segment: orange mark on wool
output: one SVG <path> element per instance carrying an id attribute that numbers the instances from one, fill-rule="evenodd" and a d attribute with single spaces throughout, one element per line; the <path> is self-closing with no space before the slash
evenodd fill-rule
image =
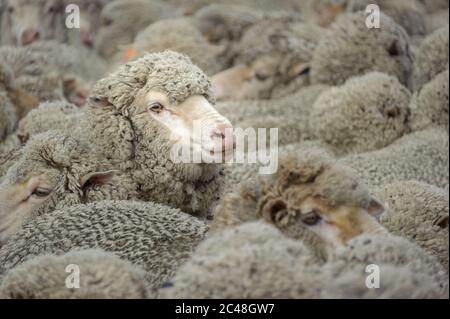
<path id="1" fill-rule="evenodd" d="M 123 52 L 122 56 L 123 60 L 128 60 L 135 56 L 135 51 L 133 47 L 129 47 Z"/>

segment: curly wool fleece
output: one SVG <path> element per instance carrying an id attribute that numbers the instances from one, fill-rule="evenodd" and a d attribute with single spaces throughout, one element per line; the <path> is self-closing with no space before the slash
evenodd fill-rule
<path id="1" fill-rule="evenodd" d="M 171 51 L 163 51 L 165 52 L 148 54 L 138 60 L 127 63 L 108 76 L 98 81 L 94 87 L 91 95 L 100 98 L 105 98 L 119 111 L 129 112 L 128 108 L 131 106 L 138 90 L 143 89 L 159 91 L 165 93 L 169 98 L 172 103 L 181 103 L 189 97 L 195 95 L 203 95 L 211 104 L 215 103 L 211 86 L 208 77 L 185 55 Z"/>

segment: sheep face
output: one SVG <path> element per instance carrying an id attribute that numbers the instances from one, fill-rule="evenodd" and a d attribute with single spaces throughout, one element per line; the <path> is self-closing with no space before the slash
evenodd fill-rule
<path id="1" fill-rule="evenodd" d="M 167 95 L 161 92 L 155 91 L 147 92 L 144 88 L 137 96 L 135 102 L 135 107 L 138 111 L 135 122 L 139 125 L 147 125 L 146 121 L 156 122 L 162 136 L 169 137 L 169 143 L 172 145 L 176 144 L 182 147 L 186 147 L 191 150 L 201 150 L 202 159 L 213 160 L 219 157 L 223 160 L 228 156 L 232 155 L 234 147 L 234 140 L 232 130 L 232 126 L 228 119 L 219 114 L 213 106 L 204 96 L 198 95 L 190 96 L 184 101 L 179 103 L 171 101 Z M 148 132 L 144 129 L 144 133 L 149 133 L 149 138 L 154 138 L 154 132 Z"/>
<path id="2" fill-rule="evenodd" d="M 10 31 L 10 43 L 18 45 L 27 45 L 37 40 L 58 38 L 57 26 L 63 23 L 63 7 L 60 1 L 56 0 L 41 0 L 37 1 L 23 0 L 7 0 L 3 22 L 7 27 L 3 28 Z"/>
<path id="3" fill-rule="evenodd" d="M 50 131 L 43 134 L 38 135 L 30 140 L 24 148 L 18 161 L 11 167 L 3 178 L 0 187 L 0 244 L 4 243 L 8 238 L 18 230 L 22 223 L 31 217 L 46 213 L 57 208 L 84 202 L 89 195 L 89 191 L 96 185 L 108 182 L 115 172 L 106 172 L 100 173 L 92 171 L 88 164 L 84 163 L 81 157 L 88 155 L 82 145 L 75 140 Z"/>
<path id="4" fill-rule="evenodd" d="M 78 38 L 75 40 L 75 44 L 81 43 L 86 46 L 91 47 L 94 45 L 96 32 L 97 32 L 100 26 L 100 13 L 103 7 L 103 1 L 81 0 L 68 0 L 65 2 L 69 5 L 70 4 L 74 4 L 78 6 L 80 10 L 80 28 L 76 30 L 76 34 Z"/>
<path id="5" fill-rule="evenodd" d="M 263 203 L 260 208 L 260 212 L 266 220 L 282 228 L 290 224 L 297 224 L 315 233 L 331 247 L 333 247 L 343 244 L 350 239 L 363 233 L 375 233 L 384 232 L 384 228 L 375 220 L 374 215 L 380 215 L 383 211 L 383 207 L 376 199 L 372 198 L 370 204 L 367 208 L 357 207 L 343 204 L 336 206 L 331 206 L 324 200 L 319 197 L 311 196 L 301 199 L 298 198 L 298 194 L 304 192 L 294 187 L 289 189 L 280 197 L 275 197 Z"/>

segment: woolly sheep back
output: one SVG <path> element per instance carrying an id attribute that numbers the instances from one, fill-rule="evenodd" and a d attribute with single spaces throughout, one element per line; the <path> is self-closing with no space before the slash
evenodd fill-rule
<path id="1" fill-rule="evenodd" d="M 116 201 L 103 201 L 82 205 L 77 205 L 61 210 L 57 210 L 30 221 L 0 249 L 0 274 L 35 256 L 45 254 L 55 254 L 59 255 L 74 249 L 81 249 L 100 248 L 108 252 L 112 252 L 121 258 L 129 261 L 145 270 L 148 283 L 151 287 L 156 287 L 170 277 L 178 266 L 182 264 L 190 255 L 195 246 L 204 238 L 207 228 L 205 223 L 177 209 L 173 209 L 166 206 L 150 202 Z"/>
<path id="2" fill-rule="evenodd" d="M 113 254 L 97 249 L 90 250 L 72 251 L 62 255 L 44 254 L 31 259 L 10 270 L 4 277 L 0 286 L 0 297 L 15 299 L 67 299 L 72 298 L 93 299 L 116 299 L 123 298 L 140 299 L 149 297 L 145 284 L 144 271 L 133 265 L 129 261 L 122 260 Z M 79 266 L 80 274 L 80 288 L 68 288 L 66 278 L 71 274 L 66 271 L 69 265 Z"/>
<path id="3" fill-rule="evenodd" d="M 342 86 L 330 88 L 319 96 L 313 106 L 309 120 L 313 138 L 322 140 L 331 145 L 338 155 L 363 152 L 378 149 L 388 145 L 409 131 L 410 110 L 409 106 L 410 94 L 407 88 L 400 84 L 396 77 L 377 72 L 372 72 L 363 76 L 351 78 Z"/>
<path id="4" fill-rule="evenodd" d="M 383 13 L 380 14 L 380 28 L 369 29 L 365 24 L 366 16 L 364 12 L 360 12 L 343 14 L 327 29 L 321 38 L 314 53 L 311 64 L 311 82 L 333 85 L 342 85 L 349 77 L 361 75 L 373 71 L 383 72 L 397 77 L 402 84 L 408 85 L 410 74 L 412 70 L 412 59 L 409 46 L 410 40 L 404 29 Z"/>
<path id="5" fill-rule="evenodd" d="M 448 192 L 438 187 L 417 181 L 406 181 L 404 182 L 395 182 L 378 188 L 374 191 L 380 200 L 385 202 L 387 209 L 380 217 L 380 223 L 384 225 L 389 231 L 396 235 L 401 236 L 415 243 L 436 257 L 446 269 L 448 269 L 449 247 L 449 231 L 448 227 L 449 209 L 449 199 Z"/>

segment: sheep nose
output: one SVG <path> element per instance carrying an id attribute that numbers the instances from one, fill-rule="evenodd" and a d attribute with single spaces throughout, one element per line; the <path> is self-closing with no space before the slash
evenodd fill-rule
<path id="1" fill-rule="evenodd" d="M 93 39 L 92 35 L 88 30 L 82 29 L 80 31 L 80 38 L 83 44 L 90 46 L 94 45 L 93 44 Z"/>
<path id="2" fill-rule="evenodd" d="M 24 31 L 23 32 L 21 36 L 21 42 L 23 45 L 27 45 L 39 39 L 40 37 L 40 32 L 37 30 L 33 28 L 29 28 Z"/>
<path id="3" fill-rule="evenodd" d="M 222 151 L 230 150 L 235 148 L 234 138 L 232 130 L 233 127 L 229 124 L 220 124 L 212 131 L 211 138 L 215 140 L 220 139 L 220 141 L 222 145 Z"/>

